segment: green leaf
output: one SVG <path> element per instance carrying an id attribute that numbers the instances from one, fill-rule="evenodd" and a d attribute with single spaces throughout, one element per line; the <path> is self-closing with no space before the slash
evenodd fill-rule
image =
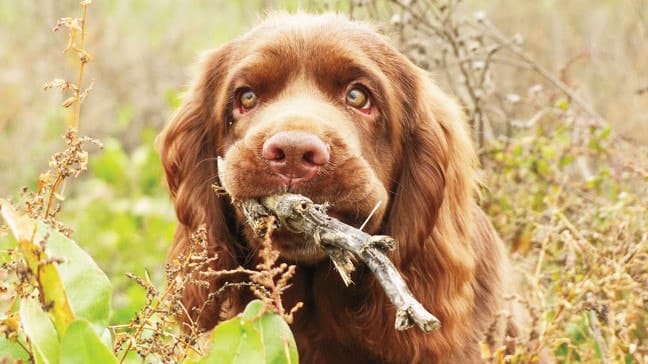
<path id="1" fill-rule="evenodd" d="M 112 287 L 108 278 L 89 255 L 72 240 L 44 224 L 39 223 L 38 235 L 50 234 L 46 246 L 46 251 L 49 257 L 62 258 L 63 262 L 57 265 L 66 292 L 71 306 L 77 318 L 82 318 L 87 320 L 95 327 L 95 331 L 100 334 L 108 324 L 111 308 Z"/>
<path id="2" fill-rule="evenodd" d="M 298 363 L 298 355 L 296 345 L 290 329 L 280 316 L 266 309 L 263 302 L 256 300 L 249 303 L 243 314 L 220 324 L 214 329 L 211 339 L 213 343 L 208 356 L 200 362 L 205 363 L 230 363 L 234 364 L 257 363 L 265 363 L 280 364 L 289 363 L 294 364 Z"/>
<path id="3" fill-rule="evenodd" d="M 21 301 L 19 313 L 23 329 L 30 341 L 35 363 L 45 363 L 54 364 L 59 363 L 59 345 L 57 332 L 47 313 L 43 311 L 38 300 L 30 298 L 26 298 Z"/>
<path id="4" fill-rule="evenodd" d="M 608 126 L 600 130 L 599 138 L 602 140 L 603 140 L 607 139 L 610 135 L 612 131 L 612 127 Z"/>
<path id="5" fill-rule="evenodd" d="M 76 320 L 70 324 L 61 341 L 60 362 L 67 364 L 83 364 L 87 363 L 100 364 L 110 364 L 118 362 L 111 350 L 101 340 L 99 336 L 94 330 L 89 322 L 84 320 Z"/>
<path id="6" fill-rule="evenodd" d="M 0 200 L 1 213 L 19 243 L 23 255 L 32 271 L 38 272 L 37 277 L 42 300 L 51 306 L 48 312 L 59 335 L 64 333 L 68 324 L 73 321 L 76 317 L 85 318 L 93 324 L 97 333 L 103 332 L 109 321 L 112 287 L 107 277 L 90 256 L 74 242 L 56 230 L 43 223 L 36 223 L 31 219 L 15 210 L 8 202 Z M 46 249 L 45 253 L 47 258 L 59 258 L 63 260 L 61 264 L 50 263 L 42 264 L 45 259 L 42 255 L 40 241 L 45 241 Z"/>
<path id="7" fill-rule="evenodd" d="M 574 155 L 570 154 L 564 154 L 559 161 L 559 167 L 562 168 L 566 166 L 570 165 L 574 162 L 575 158 Z"/>
<path id="8" fill-rule="evenodd" d="M 214 330 L 212 334 L 212 338 L 213 344 L 207 357 L 199 363 L 228 363 L 235 364 L 258 363 L 264 363 L 263 350 L 263 344 L 260 334 L 250 325 L 245 323 L 241 317 L 236 317 L 218 325 Z"/>
<path id="9" fill-rule="evenodd" d="M 20 362 L 21 360 L 25 363 L 29 361 L 29 355 L 16 341 L 12 339 L 8 339 L 5 335 L 0 335 L 0 359 L 9 358 L 9 362 Z M 21 343 L 25 341 L 21 339 Z"/>
<path id="10" fill-rule="evenodd" d="M 265 358 L 267 363 L 298 363 L 298 358 L 296 345 L 294 338 L 290 329 L 286 322 L 278 315 L 271 311 L 267 311 L 262 301 L 254 300 L 246 308 L 243 314 L 243 319 L 252 324 L 259 332 L 263 341 Z"/>

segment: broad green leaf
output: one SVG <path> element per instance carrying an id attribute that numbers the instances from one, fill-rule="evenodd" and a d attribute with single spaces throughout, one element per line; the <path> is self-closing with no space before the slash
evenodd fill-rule
<path id="1" fill-rule="evenodd" d="M 21 301 L 19 312 L 22 326 L 31 343 L 32 351 L 34 355 L 35 363 L 45 363 L 54 364 L 59 363 L 59 345 L 57 332 L 47 313 L 42 310 L 39 302 L 35 299 L 30 298 L 26 298 Z"/>
<path id="2" fill-rule="evenodd" d="M 289 363 L 294 364 L 298 363 L 298 355 L 295 341 L 291 331 L 286 322 L 278 315 L 270 311 L 264 311 L 264 305 L 261 301 L 255 300 L 248 305 L 245 310 L 242 318 L 253 325 L 260 333 L 264 349 L 265 362 L 276 364 Z"/>
<path id="3" fill-rule="evenodd" d="M 111 350 L 104 344 L 99 336 L 94 330 L 89 322 L 85 320 L 76 320 L 69 325 L 61 341 L 60 362 L 67 364 L 84 364 L 88 363 L 99 364 L 112 364 L 118 362 Z"/>
<path id="4" fill-rule="evenodd" d="M 63 259 L 57 266 L 71 305 L 76 317 L 86 319 L 94 326 L 97 333 L 101 334 L 108 324 L 111 307 L 112 287 L 108 278 L 89 255 L 72 240 L 40 222 L 38 232 L 39 236 L 49 234 L 46 248 L 48 256 Z"/>
<path id="5" fill-rule="evenodd" d="M 38 271 L 38 283 L 44 302 L 52 306 L 48 313 L 52 318 L 57 331 L 61 336 L 65 331 L 67 325 L 77 317 L 84 318 L 93 324 L 97 333 L 101 333 L 107 325 L 110 313 L 110 307 L 112 288 L 109 280 L 89 255 L 74 242 L 59 232 L 42 223 L 37 224 L 32 220 L 16 211 L 6 201 L 0 201 L 2 208 L 2 215 L 7 222 L 18 242 L 31 270 Z M 42 264 L 43 259 L 40 241 L 46 240 L 46 254 L 48 258 L 58 258 L 63 260 L 61 264 L 52 263 Z"/>
<path id="6" fill-rule="evenodd" d="M 261 301 L 256 300 L 249 303 L 243 314 L 220 324 L 215 328 L 211 338 L 212 344 L 209 355 L 200 363 L 231 363 L 235 364 L 258 363 L 268 363 L 279 364 L 288 363 L 295 364 L 299 361 L 295 341 L 288 326 L 281 317 L 272 312 L 267 310 Z"/>
<path id="7" fill-rule="evenodd" d="M 199 362 L 204 364 L 211 363 L 245 364 L 250 363 L 264 363 L 263 346 L 262 340 L 260 334 L 250 325 L 245 323 L 239 315 L 218 325 L 214 330 L 212 334 L 212 340 L 213 344 L 207 357 Z"/>

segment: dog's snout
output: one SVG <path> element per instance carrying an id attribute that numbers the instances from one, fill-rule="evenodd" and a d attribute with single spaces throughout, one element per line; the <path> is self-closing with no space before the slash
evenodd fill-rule
<path id="1" fill-rule="evenodd" d="M 285 183 L 289 184 L 293 182 L 310 180 L 316 175 L 320 167 L 324 165 L 329 161 L 330 155 L 328 146 L 317 136 L 308 132 L 298 131 L 282 131 L 273 135 L 264 142 L 262 149 L 262 157 L 269 162 L 271 171 L 282 178 Z"/>

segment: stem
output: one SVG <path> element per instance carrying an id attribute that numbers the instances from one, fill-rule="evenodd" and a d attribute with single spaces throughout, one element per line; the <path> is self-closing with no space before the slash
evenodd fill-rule
<path id="1" fill-rule="evenodd" d="M 52 187 L 48 198 L 48 202 L 43 218 L 47 219 L 50 213 L 53 201 L 57 190 L 63 179 L 60 174 L 57 174 L 57 177 Z"/>
<path id="2" fill-rule="evenodd" d="M 81 42 L 80 47 L 73 47 L 79 54 L 80 65 L 79 68 L 79 73 L 77 85 L 75 92 L 76 101 L 72 124 L 72 128 L 79 130 L 80 116 L 82 100 L 82 88 L 84 75 L 85 65 L 88 61 L 88 57 L 85 50 L 86 40 L 86 20 L 88 4 L 84 2 L 81 3 L 82 8 L 81 29 Z M 48 203 L 43 217 L 47 218 L 50 214 L 54 198 L 61 183 L 64 182 L 64 178 L 59 172 L 48 196 Z M 39 186 L 39 194 L 41 190 Z"/>
<path id="3" fill-rule="evenodd" d="M 120 359 L 119 363 L 122 364 L 133 347 L 134 341 L 138 339 L 147 328 L 147 324 L 152 316 L 157 313 L 157 310 L 160 305 L 167 300 L 168 296 L 174 291 L 177 283 L 176 280 L 171 280 L 168 286 L 162 295 L 155 301 L 151 303 L 150 308 L 150 314 L 146 317 L 140 318 L 141 324 L 135 329 L 135 333 L 131 336 L 132 340 L 129 340 L 128 344 L 124 350 L 121 358 Z M 181 266 L 186 267 L 190 262 L 193 255 L 191 253 L 186 255 L 185 260 L 181 264 Z M 190 347 L 190 345 L 185 345 L 185 348 Z"/>
<path id="4" fill-rule="evenodd" d="M 81 42 L 80 47 L 76 50 L 81 52 L 80 59 L 80 63 L 78 80 L 76 92 L 76 99 L 75 110 L 72 125 L 75 129 L 79 129 L 81 107 L 82 99 L 81 101 L 83 79 L 84 73 L 85 64 L 87 63 L 87 58 L 85 50 L 86 41 L 86 20 L 87 10 L 88 4 L 82 2 L 81 7 L 82 5 L 81 32 Z"/>

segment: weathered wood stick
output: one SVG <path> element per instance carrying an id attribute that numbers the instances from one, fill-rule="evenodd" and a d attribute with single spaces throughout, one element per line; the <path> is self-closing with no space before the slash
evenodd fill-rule
<path id="1" fill-rule="evenodd" d="M 327 215 L 326 206 L 313 203 L 310 199 L 301 195 L 290 194 L 267 196 L 258 200 L 248 200 L 241 203 L 244 213 L 252 227 L 262 236 L 265 232 L 257 230 L 264 226 L 259 220 L 272 215 L 277 218 L 279 226 L 292 232 L 302 233 L 327 252 L 340 274 L 345 284 L 351 283 L 350 275 L 354 268 L 355 257 L 359 257 L 374 274 L 396 308 L 395 329 L 405 330 L 415 325 L 428 333 L 440 327 L 440 321 L 425 309 L 420 302 L 415 299 L 397 270 L 384 253 L 395 249 L 395 241 L 389 236 L 372 236 Z"/>

